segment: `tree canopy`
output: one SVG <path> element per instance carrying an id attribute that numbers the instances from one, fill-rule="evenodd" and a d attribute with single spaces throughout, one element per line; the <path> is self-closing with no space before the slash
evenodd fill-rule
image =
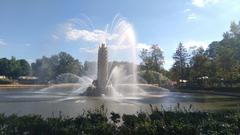
<path id="1" fill-rule="evenodd" d="M 15 57 L 10 58 L 12 59 L 2 58 L 0 60 L 0 75 L 3 75 L 8 77 L 12 79 L 15 79 L 19 77 L 20 76 L 24 76 L 29 75 L 30 71 L 30 69 L 31 69 L 29 64 L 26 60 L 22 59 L 17 60 Z"/>
<path id="2" fill-rule="evenodd" d="M 188 64 L 189 54 L 188 54 L 186 49 L 181 42 L 180 42 L 176 51 L 173 56 L 173 58 L 175 61 L 171 69 L 172 79 L 176 81 L 182 80 L 187 78 L 187 70 Z"/>
<path id="3" fill-rule="evenodd" d="M 37 59 L 36 62 L 32 63 L 32 69 L 33 75 L 39 77 L 40 80 L 44 82 L 46 82 L 50 80 L 55 79 L 55 77 L 61 74 L 68 73 L 76 74 L 77 75 L 81 75 L 83 71 L 83 67 L 81 63 L 76 59 L 74 59 L 71 55 L 64 52 L 60 52 L 60 53 L 56 55 L 52 55 L 51 57 L 42 57 L 41 59 Z"/>
<path id="4" fill-rule="evenodd" d="M 232 22 L 230 26 L 230 30 L 224 33 L 223 34 L 223 39 L 220 41 L 215 41 L 210 44 L 206 50 L 202 48 L 198 48 L 194 50 L 191 56 L 189 61 L 187 61 L 187 57 L 191 54 L 186 50 L 182 44 L 180 44 L 176 52 L 173 57 L 175 61 L 170 71 L 172 75 L 172 79 L 177 81 L 181 78 L 188 79 L 190 87 L 191 86 L 197 85 L 195 86 L 202 87 L 238 87 L 240 82 L 240 27 L 240 23 Z"/>
<path id="5" fill-rule="evenodd" d="M 142 69 L 147 70 L 151 70 L 153 71 L 160 72 L 163 68 L 164 61 L 163 52 L 158 45 L 152 45 L 150 49 L 143 49 L 140 54 L 140 59 L 141 57 L 142 61 L 141 65 Z"/>

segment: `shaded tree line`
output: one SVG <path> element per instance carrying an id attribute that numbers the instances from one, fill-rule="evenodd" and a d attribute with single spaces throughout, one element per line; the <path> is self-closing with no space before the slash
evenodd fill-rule
<path id="1" fill-rule="evenodd" d="M 182 43 L 180 43 L 173 57 L 175 61 L 171 69 L 170 68 L 171 79 L 177 82 L 179 86 L 183 83 L 186 83 L 190 87 L 198 87 L 202 88 L 217 87 L 239 87 L 240 79 L 240 23 L 232 22 L 229 31 L 224 33 L 222 41 L 215 41 L 210 44 L 206 50 L 201 47 L 189 50 L 184 47 Z M 186 80 L 186 82 L 183 81 Z"/>
<path id="2" fill-rule="evenodd" d="M 60 52 L 60 53 L 56 55 L 52 55 L 51 57 L 47 57 L 43 56 L 41 59 L 37 59 L 36 62 L 35 62 L 31 64 L 32 70 L 32 75 L 38 77 L 40 82 L 45 83 L 46 83 L 50 80 L 54 80 L 58 75 L 66 73 L 71 73 L 77 75 L 81 75 L 83 71 L 83 66 L 79 60 L 75 59 L 69 54 L 64 52 Z"/>
<path id="3" fill-rule="evenodd" d="M 29 75 L 30 73 L 30 69 L 31 69 L 30 65 L 26 60 L 22 59 L 17 60 L 15 57 L 11 57 L 11 59 L 3 58 L 0 59 L 0 75 L 6 76 L 7 77 L 11 79 L 16 79 L 20 76 L 22 76 Z"/>
<path id="4" fill-rule="evenodd" d="M 24 59 L 20 59 L 18 60 L 14 57 L 10 58 L 12 59 L 2 58 L 0 60 L 0 75 L 6 76 L 7 78 L 15 80 L 19 78 L 17 77 L 24 76 L 34 76 L 38 77 L 39 82 L 42 83 L 46 83 L 51 80 L 54 80 L 57 76 L 58 75 L 66 73 L 71 73 L 77 75 L 82 75 L 84 68 L 80 61 L 78 60 L 73 58 L 71 55 L 64 52 L 61 52 L 57 54 L 50 57 L 43 56 L 43 57 L 30 64 L 25 60 Z"/>

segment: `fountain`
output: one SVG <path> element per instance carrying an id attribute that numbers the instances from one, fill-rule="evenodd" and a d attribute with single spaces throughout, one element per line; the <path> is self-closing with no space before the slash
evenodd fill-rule
<path id="1" fill-rule="evenodd" d="M 104 44 L 103 44 L 99 46 L 98 53 L 97 70 L 97 80 L 94 80 L 91 86 L 90 85 L 87 89 L 82 95 L 89 96 L 97 96 L 106 95 L 107 93 L 107 89 L 108 89 L 107 85 L 108 77 L 108 55 L 107 46 Z"/>
<path id="2" fill-rule="evenodd" d="M 160 89 L 143 83 L 139 85 L 138 80 L 142 79 L 138 76 L 137 65 L 137 41 L 134 29 L 130 23 L 123 19 L 115 20 L 115 19 L 110 27 L 110 29 L 105 31 L 106 35 L 104 35 L 103 41 L 98 41 L 104 43 L 108 42 L 108 45 L 104 44 L 101 44 L 98 49 L 97 60 L 97 73 L 95 78 L 90 86 L 86 88 L 85 92 L 79 94 L 85 96 L 105 96 L 118 98 L 123 97 L 137 97 L 146 95 L 145 90 L 150 89 Z M 118 53 L 114 48 L 126 48 L 126 54 L 131 62 L 130 63 L 128 73 L 126 69 L 123 65 L 113 65 L 108 62 L 108 49 L 110 49 L 109 55 L 113 58 Z"/>
<path id="3" fill-rule="evenodd" d="M 129 22 L 124 19 L 120 18 L 121 19 L 114 19 L 111 26 L 106 28 L 106 30 L 101 32 L 103 35 L 100 36 L 102 40 L 96 43 L 102 43 L 98 48 L 97 61 L 97 74 L 95 71 L 90 73 L 86 74 L 82 77 L 78 77 L 68 74 L 60 75 L 57 82 L 71 82 L 75 81 L 75 77 L 79 79 L 78 84 L 79 87 L 76 89 L 75 87 L 71 90 L 68 91 L 68 93 L 73 92 L 69 95 L 75 94 L 83 96 L 102 96 L 113 97 L 113 99 L 129 97 L 141 97 L 147 95 L 146 91 L 152 90 L 153 89 L 159 91 L 166 91 L 166 89 L 161 88 L 151 85 L 144 83 L 143 79 L 138 76 L 137 65 L 137 41 L 135 33 L 133 26 Z M 126 55 L 129 59 L 126 61 L 130 60 L 129 65 L 113 65 L 108 59 L 112 60 L 115 59 L 115 54 L 117 54 L 119 50 L 117 49 L 125 49 Z M 69 87 L 65 89 L 71 88 L 72 83 L 67 85 L 60 85 L 63 87 Z M 49 87 L 42 91 L 45 92 L 50 92 Z M 51 89 L 56 89 L 56 87 L 52 87 Z M 103 43 L 106 43 L 107 41 L 108 45 Z M 108 53 L 108 49 L 111 50 Z M 110 55 L 110 57 L 107 56 Z"/>
<path id="4" fill-rule="evenodd" d="M 92 82 L 92 85 L 89 86 L 84 93 L 80 95 L 87 96 L 113 96 L 111 97 L 117 96 L 121 96 L 121 94 L 116 90 L 120 90 L 125 93 L 124 89 L 127 90 L 131 89 L 132 90 L 127 93 L 136 96 L 135 94 L 140 92 L 141 93 L 144 91 L 138 86 L 137 81 L 136 72 L 134 64 L 134 62 L 132 66 L 134 67 L 132 75 L 127 75 L 124 73 L 124 69 L 117 66 L 113 68 L 114 69 L 110 72 L 110 76 L 108 76 L 108 71 L 109 73 L 108 66 L 108 52 L 106 44 L 101 44 L 98 49 L 98 53 L 97 70 L 97 79 Z M 120 78 L 122 79 L 120 82 Z M 126 95 L 128 94 L 123 94 Z"/>
<path id="5" fill-rule="evenodd" d="M 108 59 L 107 46 L 104 44 L 103 44 L 99 47 L 98 54 L 98 60 L 97 64 L 98 62 L 97 73 L 97 83 L 96 90 L 98 90 L 100 94 L 101 93 L 104 94 L 106 90 L 107 86 L 108 76 Z"/>

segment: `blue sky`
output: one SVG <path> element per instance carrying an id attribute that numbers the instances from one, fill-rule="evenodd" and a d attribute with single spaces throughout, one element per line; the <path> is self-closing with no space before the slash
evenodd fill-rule
<path id="1" fill-rule="evenodd" d="M 31 62 L 44 55 L 49 56 L 57 53 L 61 51 L 65 51 L 82 61 L 96 59 L 96 48 L 101 40 L 100 38 L 109 38 L 114 37 L 114 32 L 109 31 L 112 21 L 116 18 L 124 22 L 123 26 L 130 26 L 130 38 L 133 35 L 131 30 L 133 30 L 136 40 L 138 51 L 143 48 L 147 48 L 150 44 L 158 44 L 164 52 L 165 62 L 165 68 L 170 68 L 173 61 L 172 56 L 180 40 L 186 47 L 195 46 L 202 46 L 206 47 L 211 41 L 221 40 L 223 32 L 229 30 L 229 26 L 232 20 L 238 22 L 240 19 L 240 0 L 158 0 L 153 0 L 149 1 L 143 0 L 123 0 L 119 1 L 109 0 L 29 0 L 0 0 L 0 57 L 9 57 L 14 56 L 18 58 L 24 58 Z M 124 46 L 120 47 L 119 46 L 110 48 L 110 59 L 119 60 L 129 60 L 130 54 L 129 48 Z"/>

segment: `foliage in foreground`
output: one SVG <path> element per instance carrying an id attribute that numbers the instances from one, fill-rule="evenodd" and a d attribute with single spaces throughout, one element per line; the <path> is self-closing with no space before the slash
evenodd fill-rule
<path id="1" fill-rule="evenodd" d="M 39 115 L 33 115 L 21 116 L 13 115 L 7 116 L 3 114 L 0 115 L 0 134 L 31 134 L 38 135 L 55 134 L 59 135 L 64 134 L 72 135 L 83 134 L 117 134 L 121 135 L 125 134 L 132 135 L 145 135 L 164 134 L 179 135 L 184 134 L 184 135 L 207 134 L 220 134 L 224 135 L 239 134 L 240 132 L 240 111 L 230 111 L 210 113 L 204 112 L 194 112 L 178 110 L 174 111 L 166 111 L 151 107 L 151 112 L 149 113 L 140 112 L 135 115 L 124 114 L 122 117 L 118 114 L 113 112 L 111 113 L 109 119 L 107 116 L 107 111 L 102 107 L 93 111 L 88 111 L 79 116 L 74 118 L 61 116 L 52 118 L 43 118 Z"/>

